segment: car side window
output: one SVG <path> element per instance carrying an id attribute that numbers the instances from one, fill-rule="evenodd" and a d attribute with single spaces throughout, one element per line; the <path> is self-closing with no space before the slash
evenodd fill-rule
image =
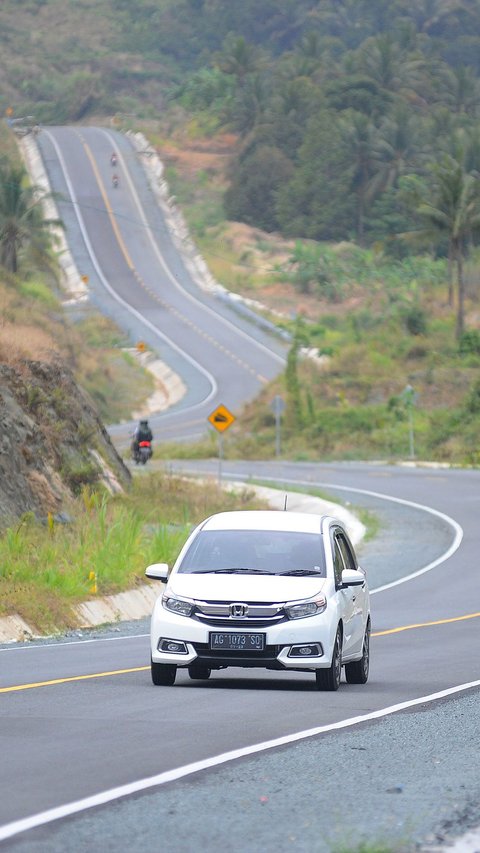
<path id="1" fill-rule="evenodd" d="M 333 563 L 335 580 L 335 584 L 338 589 L 342 583 L 342 572 L 345 567 L 341 551 L 335 535 L 333 541 Z"/>
<path id="2" fill-rule="evenodd" d="M 336 537 L 343 559 L 346 569 L 357 570 L 357 564 L 353 550 L 348 540 L 343 532 L 337 532 Z"/>

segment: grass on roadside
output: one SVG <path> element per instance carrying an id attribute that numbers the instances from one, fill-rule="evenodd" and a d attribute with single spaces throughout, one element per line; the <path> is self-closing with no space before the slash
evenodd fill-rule
<path id="1" fill-rule="evenodd" d="M 59 524 L 50 515 L 46 525 L 39 524 L 31 515 L 26 515 L 15 525 L 6 530 L 0 539 L 0 617 L 18 612 L 38 633 L 49 633 L 74 627 L 78 624 L 72 606 L 92 597 L 90 573 L 95 572 L 99 595 L 111 594 L 132 588 L 144 582 L 144 569 L 150 562 L 173 562 L 194 524 L 215 511 L 262 506 L 248 487 L 240 494 L 222 490 L 213 480 L 208 485 L 160 474 L 151 474 L 135 480 L 129 494 L 115 498 L 86 489 L 74 505 L 74 520 L 68 524 Z"/>

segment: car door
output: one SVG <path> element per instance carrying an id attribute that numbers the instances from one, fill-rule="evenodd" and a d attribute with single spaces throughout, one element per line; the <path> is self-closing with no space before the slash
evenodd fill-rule
<path id="1" fill-rule="evenodd" d="M 344 640 L 344 649 L 345 655 L 358 653 L 362 650 L 366 616 L 366 584 L 359 586 L 351 587 L 343 591 L 348 599 L 348 611 L 349 615 L 348 626 L 348 635 Z M 343 530 L 337 528 L 335 532 L 335 540 L 342 557 L 345 569 L 358 570 L 358 566 L 354 551 L 349 539 Z M 347 634 L 347 627 L 344 632 Z"/>
<path id="2" fill-rule="evenodd" d="M 346 567 L 344 558 L 339 541 L 340 528 L 333 527 L 331 531 L 331 542 L 333 563 L 335 579 L 336 594 L 340 616 L 343 623 L 343 644 L 342 651 L 345 656 L 351 654 L 352 619 L 354 619 L 355 599 L 354 588 L 342 589 L 342 572 Z"/>

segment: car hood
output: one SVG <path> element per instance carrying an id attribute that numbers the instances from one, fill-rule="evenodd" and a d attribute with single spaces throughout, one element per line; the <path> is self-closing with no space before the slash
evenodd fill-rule
<path id="1" fill-rule="evenodd" d="M 206 574 L 176 574 L 170 578 L 166 592 L 170 594 L 205 601 L 232 601 L 273 603 L 298 600 L 309 598 L 320 592 L 325 584 L 325 578 L 258 575 L 217 575 L 205 573 Z"/>

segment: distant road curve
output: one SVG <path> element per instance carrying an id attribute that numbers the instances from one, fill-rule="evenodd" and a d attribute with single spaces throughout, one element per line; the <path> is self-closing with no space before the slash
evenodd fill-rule
<path id="1" fill-rule="evenodd" d="M 235 413 L 285 367 L 286 345 L 235 312 L 232 308 L 200 290 L 193 280 L 173 242 L 138 156 L 128 139 L 120 133 L 102 128 L 51 127 L 43 129 L 38 138 L 39 148 L 53 191 L 59 194 L 59 214 L 66 226 L 68 242 L 79 272 L 88 276 L 91 300 L 101 311 L 109 315 L 135 340 L 144 340 L 176 372 L 181 375 L 187 387 L 186 396 L 169 411 L 151 418 L 155 433 L 160 440 L 183 440 L 201 436 L 207 432 L 209 414 L 221 403 Z M 125 439 L 131 429 L 127 424 L 111 427 L 111 435 L 118 440 Z M 112 151 L 117 151 L 118 165 L 113 169 L 110 161 Z M 120 182 L 116 189 L 111 182 L 114 171 Z"/>

